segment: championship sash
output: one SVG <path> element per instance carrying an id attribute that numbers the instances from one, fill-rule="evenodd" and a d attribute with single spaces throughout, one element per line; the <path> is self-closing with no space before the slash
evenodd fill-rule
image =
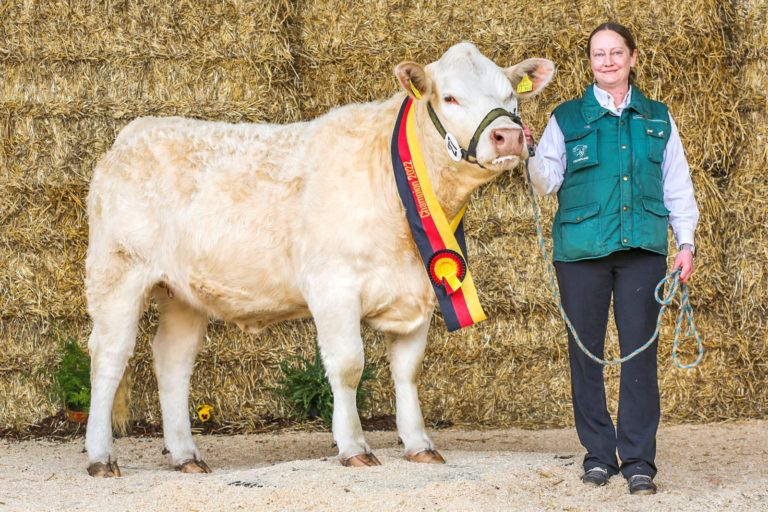
<path id="1" fill-rule="evenodd" d="M 396 183 L 410 228 L 439 304 L 448 331 L 454 331 L 481 321 L 486 318 L 479 301 L 473 281 L 467 265 L 463 221 L 464 207 L 450 224 L 433 192 L 417 139 L 414 124 L 413 99 L 408 97 L 403 103 L 397 118 L 392 139 L 391 152 Z"/>

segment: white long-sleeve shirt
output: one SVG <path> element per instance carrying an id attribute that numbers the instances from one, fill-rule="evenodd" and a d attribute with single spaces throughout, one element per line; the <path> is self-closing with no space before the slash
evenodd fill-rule
<path id="1" fill-rule="evenodd" d="M 664 151 L 662 165 L 662 179 L 664 204 L 669 211 L 669 222 L 673 230 L 678 248 L 683 244 L 694 245 L 694 234 L 699 216 L 688 165 L 677 128 L 670 114 L 670 137 Z M 551 116 L 536 148 L 535 156 L 530 158 L 528 165 L 531 181 L 535 192 L 540 195 L 550 194 L 558 191 L 563 182 L 567 165 L 566 150 L 564 136 L 555 117 Z M 594 85 L 593 90 L 597 101 L 614 115 L 619 116 L 624 108 L 629 105 L 631 98 L 632 86 L 619 107 L 614 105 L 613 96 Z"/>

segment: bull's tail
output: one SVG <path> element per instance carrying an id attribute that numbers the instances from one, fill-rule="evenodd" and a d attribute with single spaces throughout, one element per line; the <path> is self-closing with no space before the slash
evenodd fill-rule
<path id="1" fill-rule="evenodd" d="M 130 367 L 131 366 L 127 366 L 115 394 L 112 411 L 112 425 L 115 435 L 119 437 L 127 434 L 131 418 L 130 409 L 130 386 L 132 373 Z"/>

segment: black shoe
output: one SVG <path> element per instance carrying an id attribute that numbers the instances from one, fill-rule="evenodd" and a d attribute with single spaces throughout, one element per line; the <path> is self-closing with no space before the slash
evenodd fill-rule
<path id="1" fill-rule="evenodd" d="M 653 482 L 651 477 L 646 475 L 632 475 L 628 480 L 630 493 L 637 495 L 646 495 L 655 494 L 657 490 L 656 486 Z"/>
<path id="2" fill-rule="evenodd" d="M 581 479 L 584 484 L 597 487 L 598 486 L 603 486 L 607 484 L 610 477 L 607 470 L 601 467 L 595 467 L 585 472 L 582 476 Z"/>

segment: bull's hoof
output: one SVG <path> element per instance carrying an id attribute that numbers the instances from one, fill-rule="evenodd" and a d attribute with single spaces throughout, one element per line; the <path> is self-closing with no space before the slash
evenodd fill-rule
<path id="1" fill-rule="evenodd" d="M 422 449 L 416 451 L 410 452 L 405 455 L 406 460 L 412 462 L 434 464 L 446 464 L 444 459 L 435 449 Z"/>
<path id="2" fill-rule="evenodd" d="M 343 466 L 350 467 L 355 467 L 376 466 L 381 465 L 380 461 L 377 458 L 373 453 L 363 453 L 365 454 L 360 454 L 342 458 L 340 456 L 340 461 Z"/>
<path id="3" fill-rule="evenodd" d="M 189 458 L 191 459 L 184 459 L 175 464 L 174 469 L 181 472 L 186 473 L 211 473 L 212 471 L 210 468 L 203 460 L 199 459 Z"/>
<path id="4" fill-rule="evenodd" d="M 89 475 L 93 477 L 120 477 L 121 473 L 116 461 L 109 461 L 108 463 L 98 462 L 94 462 L 89 465 L 87 469 Z"/>

